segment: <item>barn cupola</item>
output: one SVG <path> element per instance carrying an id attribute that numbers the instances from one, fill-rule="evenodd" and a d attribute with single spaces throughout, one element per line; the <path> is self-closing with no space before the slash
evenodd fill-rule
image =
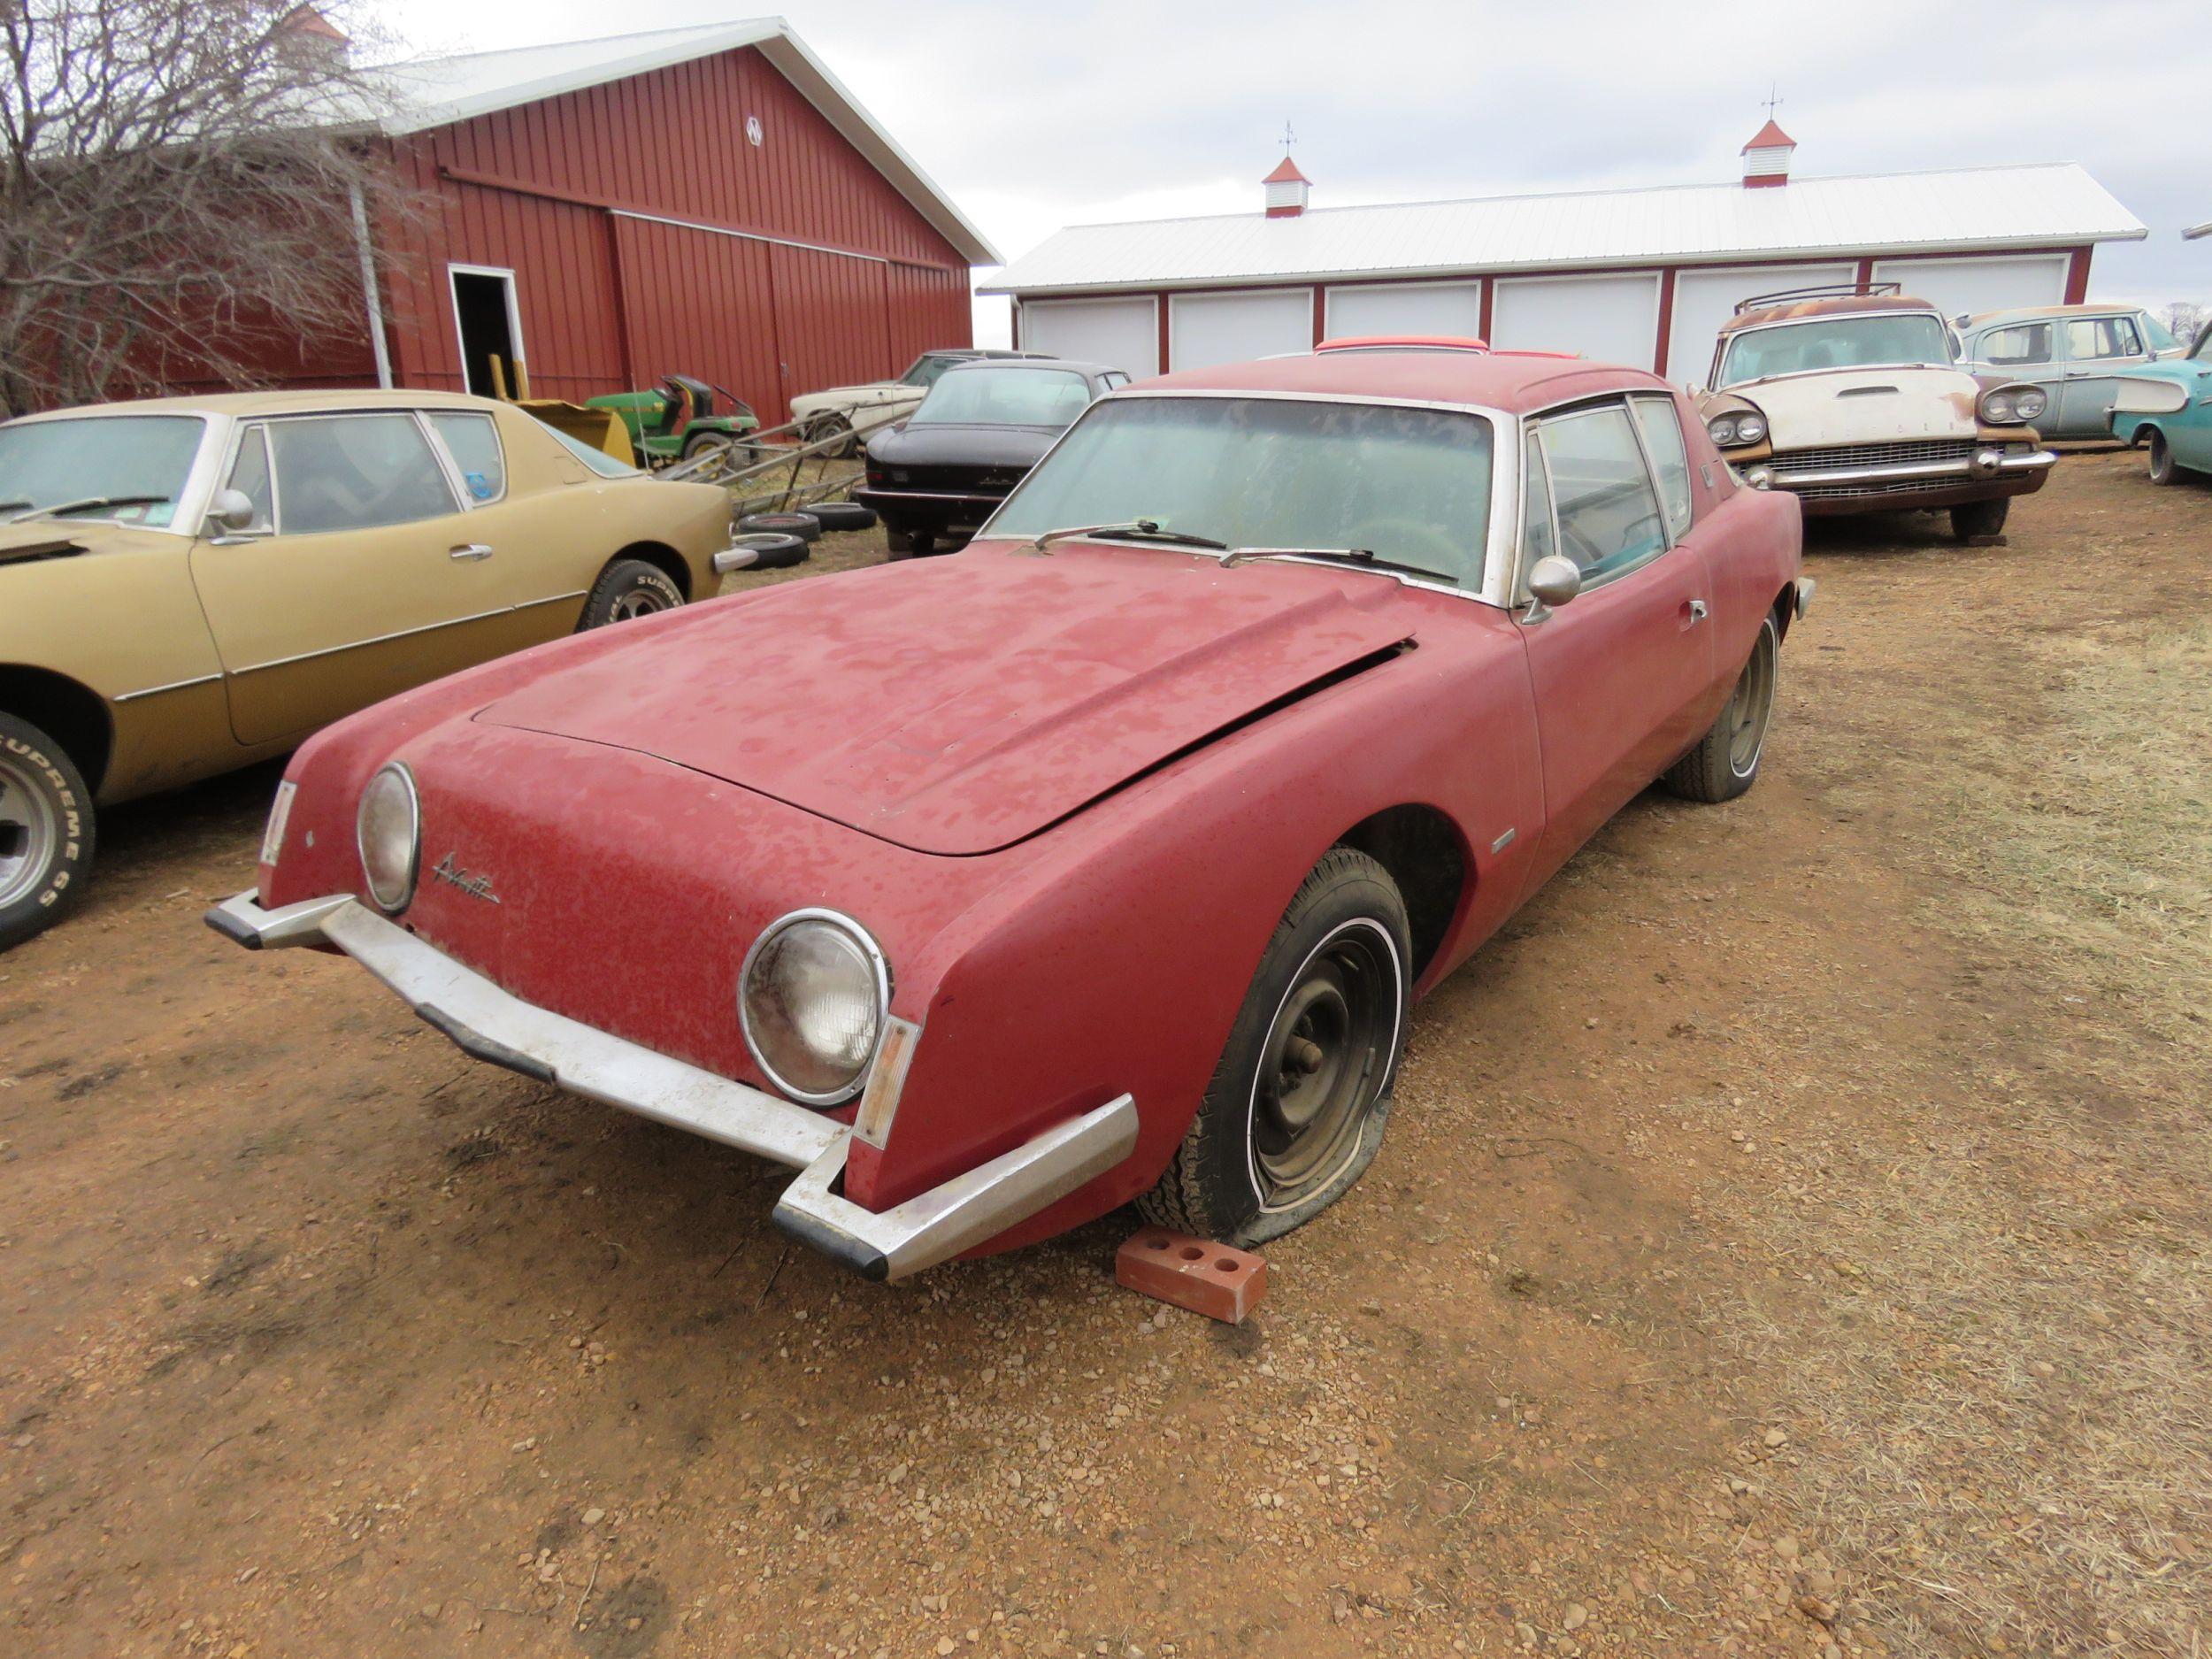
<path id="1" fill-rule="evenodd" d="M 348 59 L 351 43 L 349 37 L 312 4 L 297 4 L 276 21 L 273 32 L 278 49 L 298 58 L 324 65 L 342 64 Z"/>
<path id="2" fill-rule="evenodd" d="M 1746 188 L 1779 187 L 1786 184 L 1794 142 L 1770 115 L 1763 127 L 1742 149 L 1743 183 Z"/>
<path id="3" fill-rule="evenodd" d="M 1263 180 L 1265 216 L 1271 218 L 1299 217 L 1306 209 L 1310 184 L 1286 154 L 1279 164 Z"/>

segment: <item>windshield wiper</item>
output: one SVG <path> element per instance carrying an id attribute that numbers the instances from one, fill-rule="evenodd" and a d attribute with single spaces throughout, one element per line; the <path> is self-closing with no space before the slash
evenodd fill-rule
<path id="1" fill-rule="evenodd" d="M 1397 572 L 1456 584 L 1457 579 L 1450 573 L 1380 557 L 1371 549 L 1361 548 L 1318 548 L 1288 547 L 1281 548 L 1239 548 L 1220 562 L 1225 569 L 1259 559 L 1283 557 L 1302 558 L 1352 564 L 1369 568 Z"/>
<path id="2" fill-rule="evenodd" d="M 1226 550 L 1228 544 L 1217 540 L 1164 528 L 1159 522 L 1148 519 L 1139 519 L 1120 523 L 1055 528 L 1041 534 L 1027 544 L 1028 550 L 1042 553 L 1050 542 L 1062 540 L 1110 535 L 1126 540 L 1150 541 L 1218 551 Z"/>
<path id="3" fill-rule="evenodd" d="M 35 508 L 17 515 L 9 522 L 19 523 L 33 518 L 99 508 L 157 504 L 173 499 L 165 494 L 88 496 Z"/>

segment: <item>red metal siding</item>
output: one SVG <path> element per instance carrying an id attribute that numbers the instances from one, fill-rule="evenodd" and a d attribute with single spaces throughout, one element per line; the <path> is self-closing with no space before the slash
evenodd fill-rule
<path id="1" fill-rule="evenodd" d="M 420 215 L 383 229 L 395 373 L 400 384 L 457 389 L 464 385 L 447 268 L 453 263 L 513 269 L 532 391 L 576 399 L 680 371 L 731 388 L 772 424 L 784 419 L 788 397 L 819 387 L 894 374 L 923 349 L 972 342 L 967 266 L 954 248 L 757 52 L 749 48 L 439 128 L 395 144 L 394 163 L 426 204 Z M 764 140 L 757 148 L 745 138 L 746 117 L 758 117 Z"/>

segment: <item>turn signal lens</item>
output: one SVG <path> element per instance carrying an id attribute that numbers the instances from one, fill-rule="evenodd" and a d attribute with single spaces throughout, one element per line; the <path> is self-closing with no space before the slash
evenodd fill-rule
<path id="1" fill-rule="evenodd" d="M 288 780 L 280 783 L 265 827 L 258 863 L 265 866 L 274 866 L 280 857 L 288 822 L 288 817 L 296 792 L 296 784 Z"/>
<path id="2" fill-rule="evenodd" d="M 371 897 L 387 912 L 396 912 L 405 907 L 413 895 L 419 866 L 420 826 L 419 801 L 411 774 L 404 765 L 395 762 L 378 771 L 364 791 L 358 811 L 356 837 Z"/>
<path id="3" fill-rule="evenodd" d="M 835 912 L 807 910 L 785 917 L 766 930 L 749 952 L 742 970 L 739 999 L 741 1020 L 748 1047 L 771 1080 L 784 1093 L 807 1104 L 829 1107 L 850 1098 L 861 1087 L 882 1033 L 890 991 L 887 964 L 873 941 L 856 924 Z"/>

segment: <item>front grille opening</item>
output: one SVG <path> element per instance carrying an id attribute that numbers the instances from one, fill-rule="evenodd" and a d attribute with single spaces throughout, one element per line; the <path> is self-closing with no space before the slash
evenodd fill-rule
<path id="1" fill-rule="evenodd" d="M 1770 464 L 1780 471 L 1813 470 L 1834 467 L 1867 466 L 1968 460 L 1981 445 L 1975 438 L 1956 438 L 1823 447 L 1778 452 Z"/>

